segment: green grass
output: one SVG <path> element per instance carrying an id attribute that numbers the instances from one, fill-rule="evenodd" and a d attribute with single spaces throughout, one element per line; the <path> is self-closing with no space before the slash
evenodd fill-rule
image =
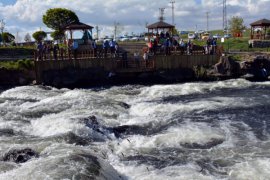
<path id="1" fill-rule="evenodd" d="M 31 60 L 30 60 L 26 59 L 28 60 L 24 60 L 10 61 L 0 61 L 0 68 L 4 68 L 8 70 L 30 70 L 34 69 L 34 62 Z"/>

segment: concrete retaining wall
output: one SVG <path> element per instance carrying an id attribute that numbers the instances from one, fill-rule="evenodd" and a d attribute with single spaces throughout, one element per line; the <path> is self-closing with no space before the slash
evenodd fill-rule
<path id="1" fill-rule="evenodd" d="M 160 69 L 164 69 L 168 70 L 173 69 L 177 69 L 186 68 L 193 69 L 194 66 L 198 66 L 201 65 L 206 66 L 210 66 L 216 64 L 218 61 L 218 57 L 215 55 L 173 55 L 171 56 L 159 56 L 155 57 L 155 69 L 159 70 Z"/>
<path id="2" fill-rule="evenodd" d="M 82 79 L 91 81 L 91 79 L 97 79 L 102 80 L 109 72 L 120 73 L 123 75 L 123 72 L 126 73 L 126 77 L 137 75 L 141 73 L 147 72 L 147 73 L 151 72 L 155 73 L 161 70 L 172 71 L 176 71 L 179 69 L 188 69 L 192 71 L 194 66 L 201 66 L 199 65 L 207 66 L 211 66 L 218 62 L 218 57 L 215 55 L 173 55 L 169 56 L 157 56 L 153 57 L 154 63 L 154 68 L 145 70 L 140 68 L 132 68 L 126 69 L 116 66 L 122 63 L 117 63 L 116 59 L 106 58 L 93 58 L 89 59 L 67 60 L 57 60 L 35 61 L 36 79 L 37 83 L 41 83 L 48 82 L 48 84 L 54 81 L 53 79 L 62 76 L 58 81 L 62 81 L 61 79 L 66 79 L 66 81 L 72 78 L 74 82 Z"/>
<path id="3" fill-rule="evenodd" d="M 249 44 L 252 44 L 252 47 L 255 48 L 269 48 L 270 46 L 270 40 L 249 40 Z"/>

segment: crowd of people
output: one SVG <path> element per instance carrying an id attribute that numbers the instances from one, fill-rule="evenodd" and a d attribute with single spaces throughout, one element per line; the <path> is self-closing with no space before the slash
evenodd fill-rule
<path id="1" fill-rule="evenodd" d="M 54 43 L 50 41 L 46 42 L 42 42 L 40 40 L 37 44 L 37 60 L 47 60 L 52 59 L 51 54 L 53 54 L 53 58 L 56 60 L 58 60 L 58 54 L 61 53 L 59 54 L 63 53 L 63 49 L 60 49 L 60 48 L 57 42 L 54 42 Z"/>
<path id="2" fill-rule="evenodd" d="M 191 55 L 194 51 L 198 50 L 198 46 L 200 48 L 200 52 L 204 54 L 215 54 L 217 49 L 217 40 L 209 38 L 204 46 L 194 45 L 193 41 L 189 39 L 185 41 L 177 36 L 171 36 L 169 32 L 164 33 L 162 32 L 159 34 L 155 34 L 155 36 L 152 36 L 147 44 L 147 50 L 143 50 L 142 57 L 146 60 L 149 56 L 159 54 L 163 54 L 167 56 L 174 52 L 180 51 L 182 55 L 183 54 Z M 59 56 L 63 56 L 64 53 L 68 52 L 69 56 L 72 55 L 74 59 L 77 59 L 79 48 L 79 44 L 77 40 L 69 40 L 67 43 L 68 48 L 60 48 L 57 42 L 49 42 L 51 41 L 43 42 L 37 42 L 37 60 L 47 60 L 51 59 L 58 60 Z M 104 40 L 100 48 L 98 48 L 95 40 L 90 40 L 92 41 L 87 42 L 87 50 L 93 52 L 93 57 L 107 58 L 109 54 L 112 58 L 119 57 L 119 44 L 113 39 L 108 40 Z"/>
<path id="3" fill-rule="evenodd" d="M 106 40 L 103 42 L 102 47 L 102 51 L 101 51 L 99 56 L 101 56 L 102 53 L 104 58 L 105 57 L 106 58 L 109 52 L 110 49 L 110 53 L 111 57 L 117 57 L 119 52 L 119 46 L 117 42 L 112 39 L 110 41 Z"/>
<path id="4" fill-rule="evenodd" d="M 155 54 L 159 53 L 167 55 L 169 55 L 174 51 L 182 51 L 186 53 L 187 55 L 191 55 L 193 53 L 194 47 L 194 46 L 199 47 L 195 45 L 194 45 L 193 41 L 189 38 L 187 41 L 183 41 L 185 40 L 179 38 L 178 36 L 172 37 L 168 32 L 166 33 L 161 32 L 159 35 L 158 33 L 154 36 L 153 36 L 147 44 L 149 50 L 148 53 L 152 53 Z M 203 53 L 206 54 L 216 54 L 217 40 L 218 39 L 210 38 L 206 41 L 206 43 L 203 47 Z"/>
<path id="5" fill-rule="evenodd" d="M 63 60 L 63 57 L 67 55 L 71 58 L 77 59 L 78 54 L 79 50 L 79 44 L 77 40 L 70 40 L 66 42 L 67 46 L 60 47 L 57 41 L 53 42 L 54 41 L 46 41 L 42 42 L 42 41 L 37 42 L 36 49 L 36 60 L 57 60 L 59 59 L 59 55 Z M 88 50 L 93 52 L 93 53 L 94 58 L 97 54 L 97 46 L 95 41 L 93 40 L 91 41 L 89 41 L 87 45 Z"/>

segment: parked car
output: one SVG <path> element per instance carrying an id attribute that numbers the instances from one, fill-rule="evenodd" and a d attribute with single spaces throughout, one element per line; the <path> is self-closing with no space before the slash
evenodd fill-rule
<path id="1" fill-rule="evenodd" d="M 202 40 L 209 40 L 207 39 L 212 38 L 211 34 L 209 33 L 204 33 L 201 37 Z"/>
<path id="2" fill-rule="evenodd" d="M 196 39 L 196 37 L 197 37 L 195 33 L 188 33 L 188 39 Z"/>
<path id="3" fill-rule="evenodd" d="M 213 34 L 213 38 L 217 39 L 221 39 L 223 37 L 219 34 L 215 34 L 214 36 Z"/>
<path id="4" fill-rule="evenodd" d="M 180 33 L 181 35 L 188 34 L 188 32 L 186 31 L 181 31 Z"/>
<path id="5" fill-rule="evenodd" d="M 123 42 L 130 41 L 130 38 L 127 36 L 123 36 L 125 37 L 121 37 L 120 41 Z"/>
<path id="6" fill-rule="evenodd" d="M 227 38 L 231 38 L 233 36 L 230 34 L 224 34 L 224 36 L 222 37 Z"/>
<path id="7" fill-rule="evenodd" d="M 131 37 L 130 40 L 133 41 L 139 41 L 141 39 L 139 37 L 135 36 L 133 37 Z"/>
<path id="8" fill-rule="evenodd" d="M 194 33 L 198 34 L 202 34 L 206 32 L 203 30 L 199 30 Z"/>

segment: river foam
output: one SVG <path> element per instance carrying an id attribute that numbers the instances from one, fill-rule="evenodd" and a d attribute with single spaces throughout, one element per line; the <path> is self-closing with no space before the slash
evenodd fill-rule
<path id="1" fill-rule="evenodd" d="M 251 82 L 241 79 L 227 81 L 186 83 L 180 84 L 144 86 L 140 85 L 130 85 L 105 88 L 73 89 L 59 89 L 43 86 L 25 86 L 4 90 L 0 95 L 0 156 L 4 155 L 12 149 L 19 150 L 25 148 L 29 148 L 37 152 L 40 156 L 20 164 L 4 161 L 0 163 L 0 179 L 74 179 L 83 178 L 88 179 L 92 177 L 99 179 L 234 179 L 267 179 L 269 175 L 270 133 L 269 112 L 270 82 Z"/>

